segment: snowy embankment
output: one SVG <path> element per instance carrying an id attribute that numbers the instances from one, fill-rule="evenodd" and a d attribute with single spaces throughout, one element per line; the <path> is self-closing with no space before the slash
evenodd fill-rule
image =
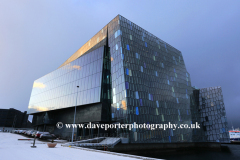
<path id="1" fill-rule="evenodd" d="M 145 159 L 144 157 L 140 158 L 136 156 L 136 158 L 125 157 L 127 156 L 125 155 L 115 155 L 110 152 L 102 153 L 104 152 L 96 152 L 93 150 L 77 149 L 66 147 L 62 147 L 60 142 L 55 148 L 48 148 L 46 142 L 44 142 L 36 140 L 35 144 L 38 148 L 31 148 L 33 141 L 20 141 L 17 139 L 27 139 L 27 138 L 21 135 L 16 134 L 12 133 L 6 133 L 0 132 L 0 156 L 2 160 L 9 159 L 14 159 L 35 160 L 56 160 L 54 159 L 61 160 L 74 160 L 78 159 L 89 160 L 87 159 L 96 160 L 106 160 L 110 159 L 119 160 L 128 160 L 141 159 Z M 146 159 L 151 159 L 152 158 L 148 158 Z"/>

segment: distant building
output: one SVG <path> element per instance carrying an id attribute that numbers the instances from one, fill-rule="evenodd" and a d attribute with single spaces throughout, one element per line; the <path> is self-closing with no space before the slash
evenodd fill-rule
<path id="1" fill-rule="evenodd" d="M 28 121 L 28 116 L 27 111 L 22 112 L 13 108 L 9 108 L 11 109 L 0 109 L 0 127 L 7 127 L 22 128 L 26 128 L 31 127 L 31 123 L 32 122 Z"/>
<path id="2" fill-rule="evenodd" d="M 203 88 L 193 90 L 193 96 L 196 97 L 194 101 L 195 105 L 191 105 L 192 111 L 193 122 L 197 122 L 201 124 L 202 130 L 193 133 L 193 136 L 198 139 L 197 141 L 219 142 L 226 143 L 230 141 L 229 137 L 228 128 L 228 124 L 226 114 L 225 106 L 223 98 L 222 90 L 220 86 L 215 87 Z"/>

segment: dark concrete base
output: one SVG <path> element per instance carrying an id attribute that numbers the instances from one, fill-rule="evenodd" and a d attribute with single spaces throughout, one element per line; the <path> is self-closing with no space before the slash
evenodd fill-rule
<path id="1" fill-rule="evenodd" d="M 154 158 L 170 160 L 240 160 L 240 145 L 230 144 L 221 144 L 221 151 L 211 150 L 211 148 L 204 148 L 196 147 L 198 148 L 193 147 L 181 149 L 169 149 L 167 150 L 161 149 L 157 151 L 156 150 L 152 151 L 150 150 L 139 152 L 138 154 L 130 153 L 128 151 L 128 154 L 138 155 L 141 156 Z"/>
<path id="2" fill-rule="evenodd" d="M 156 153 L 161 154 L 159 153 L 166 154 L 171 154 L 179 152 L 179 153 L 187 151 L 197 151 L 201 150 L 216 151 L 221 151 L 221 145 L 220 143 L 210 142 L 194 142 L 192 143 L 155 143 L 127 144 L 119 144 L 114 147 L 111 151 L 138 155 L 150 154 L 150 153 L 154 154 Z"/>

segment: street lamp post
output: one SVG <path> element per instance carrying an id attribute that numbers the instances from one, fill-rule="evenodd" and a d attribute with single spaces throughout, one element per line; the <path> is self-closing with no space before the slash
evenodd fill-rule
<path id="1" fill-rule="evenodd" d="M 72 143 L 73 141 L 74 131 L 74 127 L 76 114 L 76 110 L 77 102 L 78 90 L 77 91 L 76 102 L 74 116 L 74 120 L 73 125 L 72 138 Z M 79 86 L 76 87 L 79 88 Z"/>

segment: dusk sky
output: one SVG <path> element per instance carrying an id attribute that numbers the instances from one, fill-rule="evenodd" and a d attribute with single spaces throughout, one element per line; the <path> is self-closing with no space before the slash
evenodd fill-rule
<path id="1" fill-rule="evenodd" d="M 0 108 L 14 108 L 23 111 L 27 110 L 33 84 L 33 81 L 56 69 L 64 62 L 85 43 L 110 21 L 119 14 L 123 16 L 181 51 L 188 71 L 191 75 L 192 85 L 201 88 L 218 86 L 222 87 L 229 126 L 240 127 L 240 16 L 240 1 L 222 1 L 195 1 L 187 0 L 175 1 L 153 0 L 94 0 L 90 1 L 74 0 L 14 0 L 2 0 L 0 3 L 0 71 L 1 75 L 0 80 Z"/>

